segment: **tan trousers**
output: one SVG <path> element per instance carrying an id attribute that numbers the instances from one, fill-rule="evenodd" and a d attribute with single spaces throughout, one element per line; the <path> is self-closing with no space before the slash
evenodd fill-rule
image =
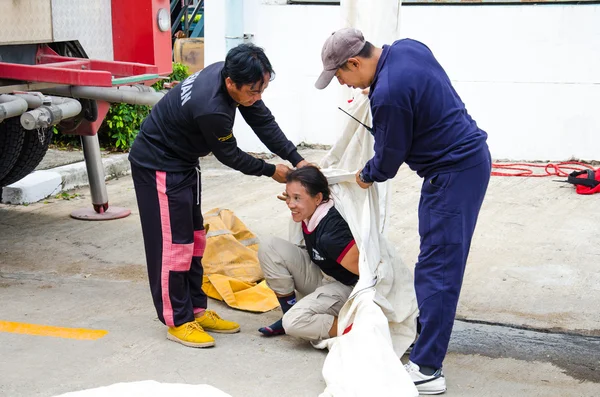
<path id="1" fill-rule="evenodd" d="M 295 291 L 302 297 L 283 317 L 283 326 L 287 334 L 311 341 L 315 341 L 329 338 L 329 333 L 335 318 L 348 298 L 353 288 L 342 283 L 322 273 L 319 267 L 311 261 L 307 251 L 285 240 L 275 237 L 260 239 L 258 256 L 267 284 L 278 296 L 286 296 Z"/>

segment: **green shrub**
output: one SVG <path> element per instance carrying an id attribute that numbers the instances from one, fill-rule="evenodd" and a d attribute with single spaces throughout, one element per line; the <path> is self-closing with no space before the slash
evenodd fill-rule
<path id="1" fill-rule="evenodd" d="M 150 112 L 150 107 L 142 105 L 133 105 L 121 103 L 112 104 L 99 132 L 99 138 L 106 147 L 120 151 L 127 151 L 131 146 L 139 131 L 141 124 L 144 119 Z"/>
<path id="2" fill-rule="evenodd" d="M 168 80 L 162 79 L 158 81 L 151 86 L 158 91 L 163 89 L 165 82 L 181 81 L 185 80 L 189 75 L 189 68 L 185 65 L 180 63 L 174 62 L 172 68 L 172 72 L 170 75 Z"/>
<path id="3" fill-rule="evenodd" d="M 51 145 L 57 148 L 62 149 L 69 149 L 76 148 L 80 147 L 80 136 L 61 133 L 59 133 L 59 129 L 55 126 L 53 126 L 53 137 L 51 143 Z"/>

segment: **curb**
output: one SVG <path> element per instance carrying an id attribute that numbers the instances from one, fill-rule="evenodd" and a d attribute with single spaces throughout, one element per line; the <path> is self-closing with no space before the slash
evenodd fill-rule
<path id="1" fill-rule="evenodd" d="M 11 185 L 2 188 L 1 202 L 5 204 L 24 204 L 33 203 L 64 191 L 80 187 L 89 186 L 87 171 L 85 161 L 79 162 L 46 170 L 35 171 L 19 181 Z M 102 160 L 106 181 L 117 177 L 126 175 L 130 173 L 130 164 L 128 160 L 128 153 L 102 158 Z"/>

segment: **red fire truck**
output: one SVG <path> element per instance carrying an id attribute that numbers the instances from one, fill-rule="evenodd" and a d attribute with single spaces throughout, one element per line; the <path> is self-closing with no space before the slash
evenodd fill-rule
<path id="1" fill-rule="evenodd" d="M 90 185 L 93 208 L 73 215 L 83 219 L 108 219 L 128 215 L 128 210 L 109 207 L 97 135 L 97 131 L 108 111 L 110 102 L 154 105 L 162 96 L 149 86 L 163 76 L 170 74 L 172 66 L 171 37 L 171 3 L 166 0 L 15 0 L 3 2 L 0 14 L 0 187 L 16 182 L 34 170 L 46 153 L 54 125 L 61 132 L 81 136 Z"/>

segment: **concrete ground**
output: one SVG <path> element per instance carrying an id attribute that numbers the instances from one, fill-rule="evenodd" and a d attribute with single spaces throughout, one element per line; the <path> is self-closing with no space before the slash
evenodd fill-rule
<path id="1" fill-rule="evenodd" d="M 140 226 L 131 177 L 107 182 L 111 204 L 132 209 L 130 217 L 112 222 L 87 222 L 70 219 L 70 211 L 90 206 L 88 189 L 74 190 L 71 200 L 51 199 L 26 206 L 0 205 L 0 300 L 0 321 L 4 321 L 107 330 L 108 334 L 95 342 L 0 332 L 0 396 L 47 396 L 126 381 L 150 379 L 165 382 L 210 384 L 234 396 L 316 396 L 325 388 L 320 372 L 326 354 L 290 337 L 268 339 L 260 337 L 255 329 L 280 317 L 279 311 L 256 315 L 230 309 L 213 300 L 208 304 L 223 316 L 242 323 L 240 335 L 216 335 L 217 347 L 210 349 L 190 349 L 166 340 L 164 327 L 156 318 L 147 283 Z M 595 244 L 600 218 L 594 196 L 577 196 L 571 186 L 551 182 L 551 178 L 493 178 L 479 220 L 468 265 L 455 330 L 445 365 L 449 396 L 600 396 L 600 383 L 600 246 Z M 216 207 L 232 209 L 257 235 L 287 235 L 289 211 L 275 197 L 282 187 L 268 178 L 249 177 L 228 169 L 211 157 L 203 160 L 203 212 Z M 407 264 L 413 266 L 418 252 L 417 209 L 420 180 L 404 166 L 393 182 L 394 192 L 390 236 Z M 319 150 L 304 150 L 302 155 L 315 162 L 326 152 Z"/>
<path id="2" fill-rule="evenodd" d="M 82 150 L 65 150 L 49 149 L 44 157 L 40 163 L 36 168 L 36 170 L 47 170 L 56 167 L 83 161 L 84 157 Z"/>

